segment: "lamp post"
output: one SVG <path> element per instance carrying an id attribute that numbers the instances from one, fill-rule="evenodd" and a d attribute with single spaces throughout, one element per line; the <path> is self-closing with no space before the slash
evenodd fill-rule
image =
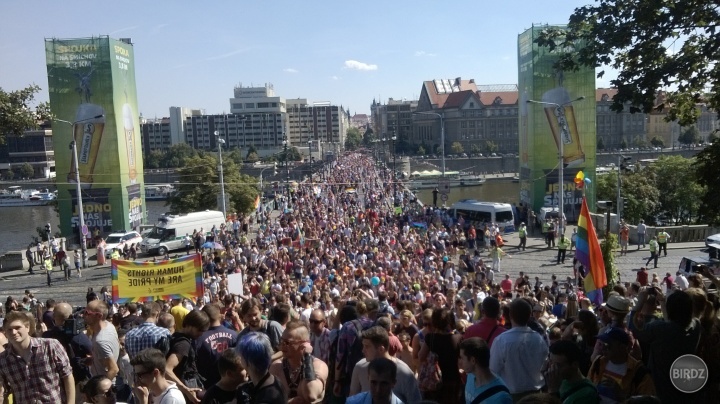
<path id="1" fill-rule="evenodd" d="M 444 117 L 444 113 L 428 112 L 413 112 L 413 114 L 417 114 L 434 115 L 440 117 L 441 135 L 441 156 L 442 176 L 444 179 L 446 170 L 445 157 L 445 138 Z"/>
<path id="2" fill-rule="evenodd" d="M 397 180 L 396 175 L 397 177 L 396 166 L 396 152 L 395 143 L 397 139 L 397 138 L 394 134 L 391 138 L 392 142 L 392 146 L 393 166 L 393 186 L 394 194 L 397 194 Z"/>
<path id="3" fill-rule="evenodd" d="M 564 235 L 564 137 L 561 133 L 559 137 L 558 146 L 559 158 L 558 167 L 559 197 L 559 206 L 558 210 L 559 228 L 560 236 Z M 561 104 L 556 103 L 532 100 L 528 100 L 525 102 L 543 105 L 549 105 L 555 107 L 556 116 L 565 118 L 565 106 L 577 101 L 582 101 L 585 97 L 581 96 L 573 100 Z M 561 131 L 565 130 L 562 126 L 558 129 Z"/>
<path id="4" fill-rule="evenodd" d="M 290 174 L 289 169 L 288 146 L 288 141 L 287 137 L 283 137 L 283 142 L 284 153 L 283 151 L 285 165 L 286 169 L 286 196 L 289 207 L 290 193 Z"/>
<path id="5" fill-rule="evenodd" d="M 84 123 L 97 119 L 103 118 L 105 116 L 101 114 L 90 118 L 89 118 L 72 122 L 60 119 L 53 119 L 53 122 L 57 121 L 68 124 L 73 128 L 73 140 L 70 142 L 69 147 L 73 152 L 73 159 L 75 170 L 76 191 L 77 199 L 77 205 L 79 221 L 79 225 L 78 232 L 81 246 L 82 264 L 83 268 L 87 268 L 87 262 L 86 258 L 87 254 L 86 238 L 82 231 L 86 227 L 85 225 L 82 196 L 81 190 L 80 177 L 78 166 L 78 159 L 76 142 L 74 139 L 74 129 L 77 124 Z M 49 233 L 48 235 L 48 244 L 49 242 Z"/>
<path id="6" fill-rule="evenodd" d="M 226 207 L 225 193 L 224 180 L 223 166 L 222 155 L 222 146 L 226 143 L 224 139 L 221 138 L 218 131 L 214 131 L 214 134 L 217 138 L 219 157 L 219 172 L 221 187 L 221 192 L 222 204 L 221 204 L 224 220 L 227 220 Z"/>

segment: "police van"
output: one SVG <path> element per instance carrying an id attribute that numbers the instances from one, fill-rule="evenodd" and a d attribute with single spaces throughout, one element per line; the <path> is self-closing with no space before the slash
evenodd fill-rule
<path id="1" fill-rule="evenodd" d="M 459 222 L 462 217 L 465 227 L 472 225 L 477 229 L 482 229 L 486 223 L 489 227 L 493 223 L 497 224 L 502 231 L 507 232 L 511 232 L 515 230 L 515 221 L 512 205 L 507 203 L 489 202 L 484 202 L 473 199 L 465 199 L 457 202 L 450 207 L 449 212 L 455 223 Z"/>
<path id="2" fill-rule="evenodd" d="M 192 236 L 193 232 L 202 230 L 206 234 L 215 226 L 218 230 L 221 225 L 225 223 L 225 219 L 222 212 L 206 210 L 201 212 L 195 212 L 184 214 L 166 214 L 160 217 L 154 227 L 145 237 L 140 246 L 143 253 L 164 255 L 171 250 L 183 249 L 185 246 L 184 242 L 186 234 Z"/>

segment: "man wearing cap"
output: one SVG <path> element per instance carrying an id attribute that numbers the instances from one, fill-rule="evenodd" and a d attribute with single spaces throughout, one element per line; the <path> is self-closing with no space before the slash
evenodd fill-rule
<path id="1" fill-rule="evenodd" d="M 629 352 L 632 342 L 630 335 L 623 328 L 611 327 L 599 334 L 597 339 L 604 345 L 603 354 L 594 361 L 589 370 L 588 377 L 597 387 L 599 395 L 604 402 L 622 402 L 632 396 L 652 396 L 656 395 L 655 387 L 651 375 L 641 361 L 630 356 Z"/>

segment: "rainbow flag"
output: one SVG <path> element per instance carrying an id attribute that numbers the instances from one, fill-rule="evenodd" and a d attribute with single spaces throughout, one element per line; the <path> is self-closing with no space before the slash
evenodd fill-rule
<path id="1" fill-rule="evenodd" d="M 607 280 L 602 252 L 600 246 L 590 215 L 585 197 L 583 196 L 581 212 L 578 221 L 578 232 L 576 248 L 576 257 L 579 261 L 586 269 L 587 275 L 584 280 L 584 290 L 589 299 L 596 304 L 602 304 L 603 300 L 602 288 L 607 285 Z"/>

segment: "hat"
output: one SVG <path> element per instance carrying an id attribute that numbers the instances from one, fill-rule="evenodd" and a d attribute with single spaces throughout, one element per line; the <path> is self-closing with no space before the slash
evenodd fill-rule
<path id="1" fill-rule="evenodd" d="M 598 339 L 606 343 L 613 341 L 619 342 L 625 345 L 630 345 L 631 341 L 630 335 L 628 333 L 625 329 L 618 327 L 611 327 L 604 332 L 598 335 Z"/>
<path id="2" fill-rule="evenodd" d="M 543 307 L 539 304 L 535 304 L 533 307 L 533 312 L 542 312 L 544 311 Z"/>
<path id="3" fill-rule="evenodd" d="M 608 298 L 607 302 L 603 305 L 607 310 L 618 313 L 629 313 L 631 306 L 631 301 L 628 299 L 619 295 L 613 295 Z"/>

